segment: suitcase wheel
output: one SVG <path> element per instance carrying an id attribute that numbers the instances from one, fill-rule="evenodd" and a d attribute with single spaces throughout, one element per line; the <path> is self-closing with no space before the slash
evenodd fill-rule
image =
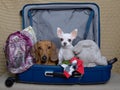
<path id="1" fill-rule="evenodd" d="M 8 77 L 5 82 L 6 87 L 12 87 L 16 79 L 12 77 Z"/>

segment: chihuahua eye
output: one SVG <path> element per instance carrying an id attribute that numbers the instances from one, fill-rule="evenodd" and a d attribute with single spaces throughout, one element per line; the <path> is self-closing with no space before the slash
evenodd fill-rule
<path id="1" fill-rule="evenodd" d="M 71 39 L 68 39 L 69 42 L 71 42 Z"/>
<path id="2" fill-rule="evenodd" d="M 38 47 L 39 50 L 41 50 L 41 47 Z"/>
<path id="3" fill-rule="evenodd" d="M 48 46 L 48 50 L 49 49 L 52 47 Z"/>
<path id="4" fill-rule="evenodd" d="M 63 38 L 59 39 L 62 41 L 63 41 Z"/>

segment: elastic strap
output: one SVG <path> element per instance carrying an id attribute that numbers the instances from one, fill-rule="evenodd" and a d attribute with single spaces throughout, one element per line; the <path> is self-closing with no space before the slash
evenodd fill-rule
<path id="1" fill-rule="evenodd" d="M 89 32 L 90 26 L 94 16 L 94 11 L 92 10 L 89 16 L 88 21 L 86 25 L 85 33 L 84 34 L 83 39 L 85 40 L 87 37 Z"/>

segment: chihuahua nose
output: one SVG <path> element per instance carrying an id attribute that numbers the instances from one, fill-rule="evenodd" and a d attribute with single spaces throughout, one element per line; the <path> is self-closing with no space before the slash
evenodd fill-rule
<path id="1" fill-rule="evenodd" d="M 48 58 L 44 55 L 42 58 L 42 60 L 46 60 Z"/>
<path id="2" fill-rule="evenodd" d="M 63 43 L 65 47 L 67 44 L 66 42 Z"/>

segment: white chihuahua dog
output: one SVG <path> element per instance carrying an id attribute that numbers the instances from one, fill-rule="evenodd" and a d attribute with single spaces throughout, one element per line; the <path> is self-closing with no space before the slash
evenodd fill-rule
<path id="1" fill-rule="evenodd" d="M 75 44 L 74 50 L 73 50 L 77 57 L 78 57 L 83 60 L 84 64 L 84 67 L 93 67 L 97 65 L 107 65 L 107 59 L 103 56 L 101 54 L 100 50 L 98 46 L 94 41 L 90 40 L 81 40 L 83 41 L 79 41 L 77 44 L 76 46 Z"/>
<path id="2" fill-rule="evenodd" d="M 59 51 L 58 57 L 59 61 L 58 64 L 62 64 L 63 60 L 69 60 L 74 57 L 73 48 L 72 41 L 76 38 L 77 34 L 78 29 L 77 31 L 77 29 L 74 30 L 70 33 L 64 33 L 61 28 L 58 27 L 57 30 L 58 39 L 59 37 L 61 41 L 61 47 Z"/>

